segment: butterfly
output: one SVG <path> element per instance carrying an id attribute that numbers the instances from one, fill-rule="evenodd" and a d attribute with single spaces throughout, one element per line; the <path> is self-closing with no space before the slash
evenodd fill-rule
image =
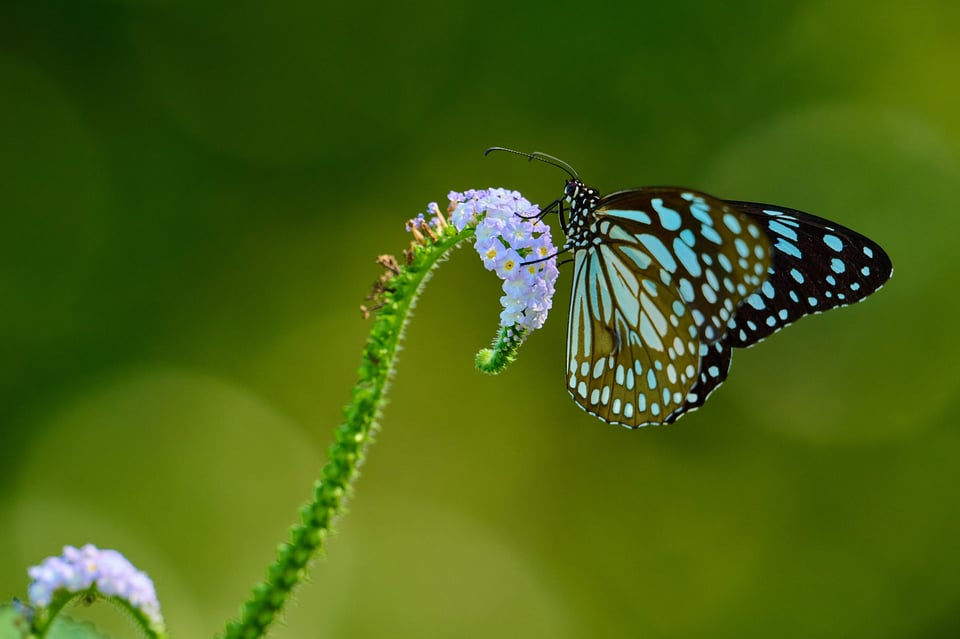
<path id="1" fill-rule="evenodd" d="M 860 301 L 882 287 L 892 274 L 891 260 L 879 245 L 859 233 L 828 220 L 782 206 L 721 199 L 693 189 L 670 187 L 631 188 L 604 196 L 584 184 L 571 166 L 552 156 L 494 147 L 486 151 L 507 151 L 556 166 L 568 173 L 563 196 L 542 210 L 541 217 L 556 209 L 566 240 L 560 253 L 573 253 L 573 282 L 568 321 L 566 372 L 568 392 L 582 409 L 606 422 L 630 427 L 671 423 L 699 407 L 725 380 L 730 369 L 732 349 L 750 347 L 800 318 Z"/>

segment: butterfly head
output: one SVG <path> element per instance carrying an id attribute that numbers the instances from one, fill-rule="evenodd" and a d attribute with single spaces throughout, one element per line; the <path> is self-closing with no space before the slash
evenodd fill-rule
<path id="1" fill-rule="evenodd" d="M 565 198 L 570 207 L 570 209 L 574 214 L 578 213 L 585 214 L 595 209 L 600 199 L 600 195 L 597 190 L 586 186 L 582 181 L 577 178 L 573 178 L 566 181 L 564 192 Z"/>

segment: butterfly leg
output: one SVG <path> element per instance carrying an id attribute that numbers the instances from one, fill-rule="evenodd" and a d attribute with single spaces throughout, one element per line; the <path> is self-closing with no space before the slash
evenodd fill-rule
<path id="1" fill-rule="evenodd" d="M 560 199 L 554 202 L 556 203 L 558 210 L 558 215 L 560 222 L 562 231 L 565 235 L 569 235 L 568 231 L 569 227 L 564 212 L 563 204 L 563 200 Z"/>

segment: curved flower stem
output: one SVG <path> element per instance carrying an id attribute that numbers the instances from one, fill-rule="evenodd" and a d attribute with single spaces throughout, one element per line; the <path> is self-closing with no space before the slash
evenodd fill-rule
<path id="1" fill-rule="evenodd" d="M 474 229 L 469 227 L 458 233 L 452 226 L 446 226 L 407 252 L 407 265 L 401 267 L 393 257 L 383 256 L 378 260 L 388 271 L 375 286 L 375 293 L 380 305 L 362 354 L 358 381 L 352 392 L 352 399 L 344 410 L 345 423 L 336 428 L 334 443 L 328 448 L 328 460 L 321 470 L 321 478 L 315 483 L 312 501 L 300 508 L 300 522 L 291 528 L 289 541 L 279 546 L 275 562 L 268 568 L 266 580 L 254 587 L 251 598 L 242 607 L 240 620 L 227 623 L 224 639 L 255 639 L 262 636 L 286 603 L 294 587 L 305 579 L 310 560 L 323 550 L 324 541 L 336 519 L 340 516 L 376 429 L 389 379 L 394 367 L 397 349 L 412 308 L 431 272 L 457 244 L 474 236 Z"/>
<path id="2" fill-rule="evenodd" d="M 67 605 L 80 601 L 88 603 L 97 600 L 103 600 L 112 604 L 125 613 L 139 629 L 146 639 L 167 639 L 168 635 L 162 621 L 151 619 L 149 615 L 125 598 L 113 595 L 103 595 L 94 587 L 78 592 L 70 592 L 64 591 L 57 594 L 50 605 L 39 611 L 38 617 L 34 619 L 31 630 L 35 639 L 45 639 L 53 626 L 53 622 Z"/>
<path id="3" fill-rule="evenodd" d="M 478 352 L 475 362 L 477 369 L 485 373 L 495 375 L 500 373 L 511 363 L 515 360 L 518 351 L 528 333 L 526 329 L 516 326 L 508 326 L 500 329 L 492 347 Z"/>

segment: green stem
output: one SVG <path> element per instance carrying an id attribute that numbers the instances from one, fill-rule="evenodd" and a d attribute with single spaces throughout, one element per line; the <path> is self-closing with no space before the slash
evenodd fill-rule
<path id="1" fill-rule="evenodd" d="M 485 373 L 495 375 L 500 373 L 511 363 L 515 360 L 518 351 L 527 335 L 527 330 L 516 326 L 501 327 L 492 348 L 483 349 L 477 353 L 475 364 L 478 370 Z"/>
<path id="2" fill-rule="evenodd" d="M 352 392 L 352 399 L 344 410 L 345 422 L 336 429 L 334 442 L 328 449 L 328 460 L 321 470 L 321 478 L 315 483 L 312 501 L 300 508 L 300 522 L 291 528 L 289 541 L 279 546 L 275 562 L 268 568 L 266 580 L 254 587 L 251 598 L 242 607 L 240 620 L 227 623 L 224 639 L 256 639 L 262 636 L 286 603 L 294 587 L 305 579 L 310 560 L 323 550 L 324 541 L 335 521 L 341 514 L 369 445 L 376 430 L 388 381 L 393 370 L 398 346 L 412 308 L 431 272 L 459 243 L 473 236 L 474 230 L 469 227 L 460 232 L 446 225 L 433 240 L 414 247 L 405 266 L 389 265 L 393 275 L 380 281 L 378 298 L 382 302 L 363 350 L 358 381 Z"/>
<path id="3" fill-rule="evenodd" d="M 168 635 L 162 623 L 153 621 L 141 610 L 123 597 L 101 594 L 95 586 L 86 590 L 78 592 L 63 591 L 57 594 L 46 608 L 38 610 L 38 618 L 34 620 L 32 631 L 35 639 L 44 639 L 48 634 L 58 616 L 68 604 L 78 601 L 83 601 L 87 602 L 101 600 L 107 601 L 126 613 L 147 639 L 167 639 Z"/>

